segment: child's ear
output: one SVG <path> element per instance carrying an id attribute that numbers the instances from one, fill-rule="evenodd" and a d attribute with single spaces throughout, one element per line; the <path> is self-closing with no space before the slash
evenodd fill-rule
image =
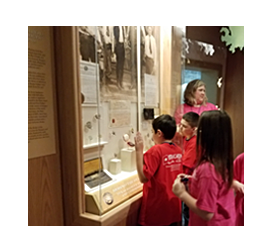
<path id="1" fill-rule="evenodd" d="M 157 135 L 160 137 L 163 136 L 163 132 L 162 131 L 158 129 L 157 131 Z"/>
<path id="2" fill-rule="evenodd" d="M 195 136 L 197 133 L 197 127 L 194 127 L 193 129 Z"/>

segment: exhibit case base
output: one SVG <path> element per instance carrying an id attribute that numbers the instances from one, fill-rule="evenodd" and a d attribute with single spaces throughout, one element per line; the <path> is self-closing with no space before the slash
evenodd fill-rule
<path id="1" fill-rule="evenodd" d="M 101 215 L 107 212 L 142 191 L 142 187 L 143 185 L 138 178 L 137 171 L 129 172 L 123 172 L 122 170 L 121 174 L 118 174 L 116 179 L 101 186 L 101 188 L 97 187 L 92 190 L 86 190 L 85 195 L 86 212 L 93 213 L 91 214 Z"/>

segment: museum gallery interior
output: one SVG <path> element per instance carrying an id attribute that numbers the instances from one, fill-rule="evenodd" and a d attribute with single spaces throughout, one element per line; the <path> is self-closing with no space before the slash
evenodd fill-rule
<path id="1" fill-rule="evenodd" d="M 176 108 L 184 102 L 184 93 L 188 83 L 196 78 L 205 82 L 208 102 L 213 103 L 217 109 L 225 110 L 231 119 L 233 134 L 233 157 L 235 158 L 244 151 L 244 26 L 28 26 L 28 226 L 137 226 L 140 211 L 144 184 L 140 182 L 136 167 L 136 151 L 134 145 L 136 133 L 140 131 L 144 144 L 144 152 L 154 146 L 152 124 L 154 119 L 163 114 L 174 116 Z"/>

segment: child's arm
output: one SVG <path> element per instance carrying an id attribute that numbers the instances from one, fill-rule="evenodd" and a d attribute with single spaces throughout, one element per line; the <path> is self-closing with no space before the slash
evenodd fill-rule
<path id="1" fill-rule="evenodd" d="M 136 156 L 136 163 L 138 176 L 140 180 L 141 183 L 144 183 L 148 181 L 148 180 L 145 176 L 143 172 L 143 148 L 144 148 L 142 136 L 140 132 L 137 132 L 136 136 L 134 138 L 135 142 Z"/>
<path id="2" fill-rule="evenodd" d="M 234 192 L 240 192 L 238 193 L 244 194 L 244 184 L 243 184 L 240 182 L 234 179 L 232 184 L 232 188 L 236 191 Z"/>
<path id="3" fill-rule="evenodd" d="M 196 205 L 197 200 L 194 198 L 186 191 L 185 186 L 181 181 L 181 173 L 175 180 L 173 186 L 173 193 L 182 201 L 195 213 L 203 219 L 207 221 L 211 220 L 214 214 L 214 213 L 209 212 L 199 209 Z"/>

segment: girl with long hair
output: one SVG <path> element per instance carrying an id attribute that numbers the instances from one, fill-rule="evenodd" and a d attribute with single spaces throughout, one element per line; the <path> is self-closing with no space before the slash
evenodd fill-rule
<path id="1" fill-rule="evenodd" d="M 187 176 L 184 174 L 179 174 L 175 180 L 173 186 L 173 193 L 189 207 L 190 214 L 189 225 L 198 226 L 230 226 L 235 225 L 234 193 L 232 188 L 233 176 L 233 162 L 232 133 L 231 120 L 225 111 L 213 110 L 203 112 L 200 117 L 197 132 L 197 166 L 194 171 L 192 176 Z M 189 177 L 189 189 L 190 193 L 187 192 L 185 186 L 180 180 L 184 177 Z"/>

